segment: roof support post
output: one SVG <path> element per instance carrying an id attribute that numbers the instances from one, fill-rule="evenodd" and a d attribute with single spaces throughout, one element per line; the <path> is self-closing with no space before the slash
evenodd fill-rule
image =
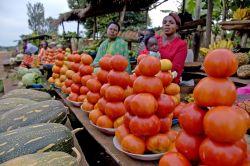
<path id="1" fill-rule="evenodd" d="M 126 11 L 127 5 L 125 0 L 125 3 L 122 11 L 120 15 L 119 25 L 120 24 L 122 26 L 124 19 Z"/>

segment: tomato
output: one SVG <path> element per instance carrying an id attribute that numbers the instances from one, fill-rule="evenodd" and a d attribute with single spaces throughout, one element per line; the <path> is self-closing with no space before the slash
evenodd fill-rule
<path id="1" fill-rule="evenodd" d="M 71 91 L 74 93 L 79 94 L 80 93 L 80 89 L 81 85 L 80 84 L 76 84 L 74 83 L 69 87 L 71 87 Z"/>
<path id="2" fill-rule="evenodd" d="M 124 92 L 125 98 L 133 94 L 133 88 L 129 86 L 128 85 Z"/>
<path id="3" fill-rule="evenodd" d="M 174 111 L 175 105 L 175 104 L 172 98 L 169 96 L 165 94 L 161 94 L 159 98 L 157 99 L 158 107 L 156 112 L 154 113 L 160 118 L 164 118 L 168 115 Z"/>
<path id="4" fill-rule="evenodd" d="M 76 54 L 73 54 L 73 61 L 76 63 L 80 63 L 81 61 L 81 57 L 78 53 L 74 53 Z"/>
<path id="5" fill-rule="evenodd" d="M 130 77 L 128 73 L 124 71 L 125 72 L 111 70 L 108 75 L 108 81 L 110 84 L 111 85 L 116 85 L 120 86 L 125 89 L 128 85 L 129 83 Z"/>
<path id="6" fill-rule="evenodd" d="M 148 93 L 139 93 L 132 98 L 130 102 L 130 108 L 132 113 L 140 117 L 148 117 L 154 114 L 157 109 L 158 105 L 156 100 L 153 95 L 152 95 Z"/>
<path id="7" fill-rule="evenodd" d="M 204 164 L 208 165 L 217 166 L 239 166 L 243 161 L 246 156 L 246 152 L 247 153 L 242 147 L 242 145 L 238 145 L 237 141 L 235 144 L 220 143 L 216 142 L 213 141 L 208 138 L 206 138 L 202 143 L 200 146 L 199 155 L 200 153 L 200 158 Z M 244 144 L 245 148 L 247 146 L 246 141 Z"/>
<path id="8" fill-rule="evenodd" d="M 175 152 L 168 152 L 160 159 L 159 164 L 159 166 L 191 166 L 191 164 L 181 153 Z"/>
<path id="9" fill-rule="evenodd" d="M 99 65 L 101 69 L 106 70 L 108 71 L 112 69 L 111 65 L 111 61 L 112 55 L 107 55 L 109 56 L 106 55 L 102 57 L 99 62 Z"/>
<path id="10" fill-rule="evenodd" d="M 96 104 L 101 97 L 99 93 L 95 93 L 90 91 L 87 93 L 87 99 L 90 103 L 94 105 L 95 104 Z"/>
<path id="11" fill-rule="evenodd" d="M 155 115 L 153 115 L 147 118 L 140 118 L 142 117 L 135 116 L 131 119 L 129 124 L 129 128 L 132 134 L 136 135 L 137 136 L 151 136 L 157 134 L 160 130 L 160 122 L 159 118 Z"/>
<path id="12" fill-rule="evenodd" d="M 132 118 L 136 116 L 131 115 L 129 112 L 126 112 L 124 115 L 124 124 L 129 130 L 129 125 Z"/>
<path id="13" fill-rule="evenodd" d="M 89 79 L 86 83 L 86 87 L 92 92 L 99 93 L 100 90 L 102 85 L 98 80 L 94 79 Z"/>
<path id="14" fill-rule="evenodd" d="M 83 102 L 86 97 L 86 95 L 79 95 L 78 98 L 78 102 Z"/>
<path id="15" fill-rule="evenodd" d="M 124 103 L 122 102 L 107 102 L 105 106 L 105 114 L 109 116 L 111 119 L 115 119 L 125 114 L 126 113 L 126 109 Z"/>
<path id="16" fill-rule="evenodd" d="M 148 150 L 154 153 L 162 153 L 168 151 L 171 145 L 171 141 L 169 139 L 166 134 L 157 134 L 153 136 L 151 136 L 149 137 L 146 142 L 146 146 Z"/>
<path id="17" fill-rule="evenodd" d="M 108 82 L 108 81 L 107 77 L 109 72 L 105 70 L 101 69 L 96 73 L 97 75 L 97 77 L 99 81 L 103 84 Z"/>
<path id="18" fill-rule="evenodd" d="M 120 125 L 120 126 L 116 128 L 115 132 L 115 136 L 119 142 L 120 143 L 121 143 L 123 138 L 128 135 L 129 135 L 129 129 L 123 124 L 124 125 Z"/>
<path id="19" fill-rule="evenodd" d="M 94 78 L 90 75 L 86 75 L 81 77 L 81 81 L 82 85 L 86 86 L 86 83 L 89 79 Z"/>
<path id="20" fill-rule="evenodd" d="M 192 134 L 204 134 L 203 119 L 206 113 L 206 110 L 201 108 L 194 103 L 190 103 L 182 107 L 183 113 L 179 115 L 179 122 L 181 126 L 187 133 Z"/>
<path id="21" fill-rule="evenodd" d="M 119 126 L 124 124 L 124 116 L 125 115 L 121 116 L 116 119 L 115 118 L 114 124 L 114 128 L 118 128 Z"/>
<path id="22" fill-rule="evenodd" d="M 139 62 L 145 57 L 149 55 L 145 54 L 140 54 L 137 58 L 137 62 L 139 65 Z"/>
<path id="23" fill-rule="evenodd" d="M 71 64 L 71 68 L 74 72 L 78 72 L 79 68 L 81 64 L 72 62 Z"/>
<path id="24" fill-rule="evenodd" d="M 247 131 L 248 127 L 247 121 L 244 119 L 244 115 L 241 114 L 238 110 L 233 107 L 223 106 L 217 106 L 219 107 L 214 107 L 209 110 L 206 114 L 204 118 L 204 128 L 206 135 L 210 138 L 215 141 L 229 143 L 233 143 L 243 138 Z"/>
<path id="25" fill-rule="evenodd" d="M 113 56 L 110 61 L 111 62 L 111 66 L 114 71 L 123 71 L 127 68 L 128 64 L 128 60 L 126 59 L 127 58 L 121 55 L 117 54 Z"/>
<path id="26" fill-rule="evenodd" d="M 106 115 L 102 115 L 99 117 L 98 118 L 96 122 L 96 125 L 103 128 L 113 128 L 113 121 Z"/>
<path id="27" fill-rule="evenodd" d="M 167 135 L 167 136 L 171 142 L 175 142 L 176 138 L 178 134 L 175 130 L 170 130 L 166 133 Z"/>
<path id="28" fill-rule="evenodd" d="M 206 77 L 202 79 L 201 79 L 194 89 L 193 93 L 194 95 L 195 103 L 200 106 L 203 107 L 211 107 L 223 105 L 228 106 L 232 106 L 236 98 L 236 88 L 233 82 L 230 80 L 226 78 L 218 78 Z"/>
<path id="29" fill-rule="evenodd" d="M 204 64 L 204 68 L 206 73 L 210 76 L 217 78 L 223 78 L 228 77 L 232 75 L 237 71 L 238 65 L 236 58 L 233 53 L 233 52 L 228 49 L 217 49 L 207 53 L 209 54 L 205 57 Z"/>
<path id="30" fill-rule="evenodd" d="M 55 63 L 56 66 L 62 67 L 64 63 L 64 61 L 60 60 L 56 60 Z"/>
<path id="31" fill-rule="evenodd" d="M 52 70 L 53 74 L 54 73 L 60 74 L 60 67 L 55 65 L 53 65 Z"/>
<path id="32" fill-rule="evenodd" d="M 105 113 L 105 109 L 107 102 L 105 98 L 103 97 L 99 99 L 97 103 L 99 110 L 103 113 Z"/>
<path id="33" fill-rule="evenodd" d="M 85 111 L 90 111 L 94 109 L 94 105 L 89 102 L 88 102 L 87 98 L 85 101 L 84 99 L 83 105 L 82 103 L 81 108 Z"/>
<path id="34" fill-rule="evenodd" d="M 163 90 L 163 86 L 161 80 L 159 78 L 155 77 L 139 76 L 139 78 L 138 76 L 134 82 L 133 87 L 134 94 L 135 93 L 150 93 L 154 95 L 155 97 L 159 97 Z"/>
<path id="35" fill-rule="evenodd" d="M 170 83 L 166 88 L 165 86 L 165 93 L 169 95 L 176 95 L 180 93 L 180 86 L 178 84 L 174 83 Z"/>
<path id="36" fill-rule="evenodd" d="M 101 110 L 95 109 L 91 111 L 90 111 L 89 115 L 89 119 L 95 124 L 96 124 L 97 119 L 102 115 L 104 114 L 100 111 Z"/>
<path id="37" fill-rule="evenodd" d="M 136 95 L 134 94 L 131 95 L 125 98 L 124 103 L 127 111 L 132 114 L 131 107 L 130 105 L 132 98 Z"/>
<path id="38" fill-rule="evenodd" d="M 172 118 L 168 117 L 164 117 L 166 118 L 160 118 L 160 122 L 161 124 L 160 129 L 160 133 L 165 133 L 169 131 L 171 129 L 172 125 Z"/>
<path id="39" fill-rule="evenodd" d="M 158 58 L 150 56 L 145 56 L 139 63 L 138 65 L 140 70 L 142 74 L 142 75 L 147 76 L 154 76 L 160 71 L 161 67 L 160 60 Z"/>
<path id="40" fill-rule="evenodd" d="M 103 84 L 100 90 L 100 95 L 104 97 L 106 92 L 106 89 L 111 85 L 107 83 L 106 83 L 104 84 Z"/>
<path id="41" fill-rule="evenodd" d="M 69 79 L 71 79 L 73 75 L 75 72 L 72 70 L 67 70 L 66 73 L 66 77 Z"/>
<path id="42" fill-rule="evenodd" d="M 129 86 L 132 87 L 133 87 L 133 84 L 137 77 L 135 74 L 131 74 L 130 77 Z"/>
<path id="43" fill-rule="evenodd" d="M 83 63 L 85 65 L 90 65 L 93 61 L 93 59 L 90 55 L 86 54 L 82 54 L 81 57 L 81 63 Z"/>
<path id="44" fill-rule="evenodd" d="M 182 102 L 176 106 L 173 112 L 174 118 L 178 118 L 181 113 L 182 113 L 184 109 L 182 109 L 186 104 L 187 103 Z"/>
<path id="45" fill-rule="evenodd" d="M 76 93 L 72 93 L 72 91 L 69 96 L 69 100 L 72 101 L 78 101 L 78 95 Z"/>
<path id="46" fill-rule="evenodd" d="M 74 73 L 72 76 L 72 81 L 77 84 L 80 84 L 81 82 L 81 77 L 79 73 Z"/>
<path id="47" fill-rule="evenodd" d="M 164 72 L 160 71 L 160 72 L 156 74 L 156 77 L 160 78 L 160 80 L 161 80 L 164 87 L 168 86 L 172 81 L 173 79 L 172 74 L 168 72 Z"/>
<path id="48" fill-rule="evenodd" d="M 89 65 L 82 65 L 79 67 L 79 71 L 81 76 L 88 75 L 92 74 L 94 70 L 94 67 Z"/>
<path id="49" fill-rule="evenodd" d="M 144 140 L 131 134 L 130 134 L 128 135 L 127 135 L 122 139 L 121 144 L 122 148 L 126 151 L 134 154 L 144 154 L 146 148 Z"/>
<path id="50" fill-rule="evenodd" d="M 86 95 L 89 91 L 89 89 L 85 86 L 81 86 L 80 89 L 80 94 Z"/>
<path id="51" fill-rule="evenodd" d="M 119 86 L 113 85 L 112 85 L 108 87 L 107 88 L 105 91 L 105 98 L 107 101 L 114 102 L 119 102 L 123 101 L 125 97 L 125 93 L 124 89 Z"/>
<path id="52" fill-rule="evenodd" d="M 198 161 L 199 159 L 199 149 L 200 145 L 204 139 L 204 137 L 197 135 L 191 135 L 187 133 L 183 130 L 181 131 L 180 131 L 176 138 L 175 144 L 176 148 L 178 151 L 179 152 L 185 156 L 188 160 L 193 161 Z"/>

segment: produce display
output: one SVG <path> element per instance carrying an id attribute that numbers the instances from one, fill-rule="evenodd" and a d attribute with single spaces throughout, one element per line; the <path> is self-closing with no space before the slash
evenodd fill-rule
<path id="1" fill-rule="evenodd" d="M 232 20 L 246 20 L 250 19 L 250 8 L 239 8 L 233 13 L 233 17 Z"/>
<path id="2" fill-rule="evenodd" d="M 208 77 L 203 78 L 197 85 L 194 90 L 194 103 L 185 104 L 182 108 L 182 113 L 179 114 L 179 121 L 182 129 L 177 136 L 175 143 L 177 152 L 166 153 L 166 154 L 159 162 L 159 166 L 162 166 L 174 160 L 182 165 L 196 165 L 200 163 L 210 166 L 220 166 L 224 165 L 231 166 L 238 166 L 242 164 L 249 165 L 250 163 L 246 156 L 248 156 L 247 149 L 247 144 L 244 137 L 249 127 L 250 118 L 246 111 L 240 108 L 233 106 L 236 98 L 236 88 L 232 81 L 227 78 L 236 72 L 238 63 L 235 56 L 231 51 L 224 49 L 217 49 L 207 54 L 204 63 L 205 72 L 208 74 Z"/>

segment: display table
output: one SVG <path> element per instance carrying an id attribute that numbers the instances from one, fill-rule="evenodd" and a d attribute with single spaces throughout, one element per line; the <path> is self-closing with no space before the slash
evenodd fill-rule
<path id="1" fill-rule="evenodd" d="M 57 90 L 56 90 L 59 96 L 63 99 L 65 103 L 69 108 L 70 112 L 71 110 L 77 118 L 82 124 L 83 126 L 89 133 L 105 150 L 115 161 L 118 164 L 116 165 L 129 166 L 137 165 L 150 166 L 156 166 L 158 165 L 158 161 L 146 161 L 136 160 L 131 158 L 125 154 L 119 151 L 114 147 L 113 142 L 113 137 L 115 136 L 106 135 L 98 130 L 93 126 L 90 123 L 89 118 L 88 120 L 88 115 L 79 108 L 72 105 L 64 98 L 66 97 L 62 94 Z"/>
<path id="2" fill-rule="evenodd" d="M 182 75 L 183 77 L 187 79 L 187 78 L 192 79 L 199 79 L 203 78 L 207 76 L 207 74 L 201 71 L 193 72 L 189 71 L 191 72 L 186 72 L 184 71 Z M 250 79 L 241 79 L 237 77 L 236 77 L 232 76 L 234 77 L 229 77 L 230 80 L 233 81 L 236 85 L 237 86 L 241 87 L 250 84 Z"/>

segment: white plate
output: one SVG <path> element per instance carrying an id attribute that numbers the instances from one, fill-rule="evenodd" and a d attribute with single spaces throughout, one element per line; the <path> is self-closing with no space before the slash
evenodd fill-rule
<path id="1" fill-rule="evenodd" d="M 81 106 L 83 102 L 77 102 L 69 100 L 69 97 L 66 98 L 67 100 L 68 101 L 72 104 L 77 107 L 80 107 Z"/>
<path id="2" fill-rule="evenodd" d="M 115 147 L 115 148 L 131 157 L 132 158 L 140 160 L 149 161 L 158 160 L 166 153 L 152 154 L 135 154 L 127 152 L 123 150 L 120 144 L 116 138 L 115 136 L 113 139 L 113 143 Z"/>
<path id="3" fill-rule="evenodd" d="M 90 124 L 96 128 L 100 131 L 106 134 L 111 135 L 115 135 L 115 129 L 113 128 L 103 128 L 94 124 L 91 120 L 90 123 Z"/>

